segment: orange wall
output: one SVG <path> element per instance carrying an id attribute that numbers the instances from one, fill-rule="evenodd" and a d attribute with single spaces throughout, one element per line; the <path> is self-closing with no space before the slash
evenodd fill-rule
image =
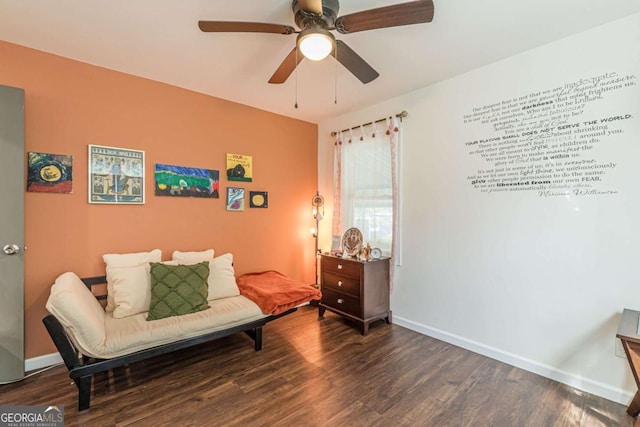
<path id="1" fill-rule="evenodd" d="M 25 150 L 73 155 L 73 194 L 25 193 L 25 332 L 26 358 L 52 353 L 56 350 L 41 323 L 50 286 L 58 275 L 72 270 L 82 277 L 105 274 L 101 254 L 144 251 L 160 247 L 164 259 L 170 259 L 173 250 L 199 250 L 214 248 L 217 254 L 233 252 L 237 274 L 273 268 L 307 283 L 314 283 L 313 241 L 308 230 L 313 224 L 310 202 L 317 188 L 317 126 L 312 124 L 174 87 L 0 41 L 0 84 L 25 88 Z M 87 201 L 87 159 L 88 143 L 145 150 L 146 205 L 90 205 Z M 153 195 L 153 170 L 156 163 L 220 170 L 221 199 L 201 199 L 158 197 Z M 245 212 L 226 212 L 224 196 L 228 183 L 225 177 L 225 156 L 227 152 L 253 156 L 253 182 L 241 185 L 247 189 L 269 191 L 269 206 L 266 210 L 245 208 Z"/>

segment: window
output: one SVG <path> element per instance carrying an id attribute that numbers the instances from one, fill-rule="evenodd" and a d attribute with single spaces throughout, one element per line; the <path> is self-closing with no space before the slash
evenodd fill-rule
<path id="1" fill-rule="evenodd" d="M 357 227 L 363 234 L 364 242 L 381 249 L 384 255 L 390 256 L 393 252 L 395 222 L 394 217 L 396 210 L 394 203 L 397 197 L 394 191 L 396 180 L 394 179 L 395 169 L 395 144 L 398 130 L 393 123 L 394 130 L 387 132 L 387 128 L 359 132 L 355 135 L 341 135 L 336 143 L 335 191 L 334 234 L 341 234 L 350 227 Z"/>
<path id="2" fill-rule="evenodd" d="M 393 214 L 391 171 L 391 152 L 389 143 L 387 138 L 374 138 L 367 136 L 361 141 L 357 138 L 353 138 L 351 143 L 343 144 L 341 152 L 342 167 L 341 182 L 341 221 L 345 229 L 352 226 L 360 229 L 363 234 L 364 241 L 370 243 L 372 247 L 378 247 L 387 255 L 391 253 Z"/>

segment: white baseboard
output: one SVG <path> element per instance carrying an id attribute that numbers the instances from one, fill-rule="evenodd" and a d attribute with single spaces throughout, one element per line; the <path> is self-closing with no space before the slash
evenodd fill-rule
<path id="1" fill-rule="evenodd" d="M 633 397 L 634 393 L 558 369 L 552 366 L 532 360 L 474 341 L 400 317 L 394 314 L 393 323 L 414 331 L 440 340 L 499 361 L 551 379 L 575 388 L 627 406 Z"/>
<path id="2" fill-rule="evenodd" d="M 25 360 L 25 372 L 28 372 L 40 369 L 63 362 L 62 358 L 58 352 L 36 357 Z"/>

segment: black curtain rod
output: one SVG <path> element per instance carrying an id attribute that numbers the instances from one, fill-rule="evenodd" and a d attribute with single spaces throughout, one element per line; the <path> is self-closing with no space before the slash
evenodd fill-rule
<path id="1" fill-rule="evenodd" d="M 345 133 L 346 132 L 359 129 L 361 126 L 365 126 L 372 125 L 375 123 L 378 123 L 383 122 L 387 120 L 387 118 L 383 118 L 381 119 L 374 121 L 376 122 L 371 122 L 365 123 L 359 126 L 355 126 L 347 129 L 343 129 L 341 132 Z M 404 110 L 394 116 L 401 119 L 408 117 L 408 111 Z M 334 131 L 330 133 L 332 137 L 334 137 L 339 133 L 335 131 Z"/>

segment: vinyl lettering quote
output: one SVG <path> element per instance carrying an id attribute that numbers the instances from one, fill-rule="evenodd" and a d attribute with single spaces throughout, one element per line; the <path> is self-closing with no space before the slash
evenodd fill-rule
<path id="1" fill-rule="evenodd" d="M 466 177 L 472 187 L 484 193 L 523 191 L 535 192 L 539 197 L 562 196 L 588 196 L 617 194 L 618 190 L 608 176 L 625 160 L 615 157 L 613 147 L 624 133 L 630 122 L 637 119 L 633 113 L 628 111 L 612 111 L 611 97 L 624 95 L 637 84 L 636 74 L 621 75 L 614 71 L 568 82 L 560 86 L 476 107 L 463 116 L 463 126 L 475 135 L 482 133 L 482 137 L 464 141 L 465 148 L 480 167 Z"/>

